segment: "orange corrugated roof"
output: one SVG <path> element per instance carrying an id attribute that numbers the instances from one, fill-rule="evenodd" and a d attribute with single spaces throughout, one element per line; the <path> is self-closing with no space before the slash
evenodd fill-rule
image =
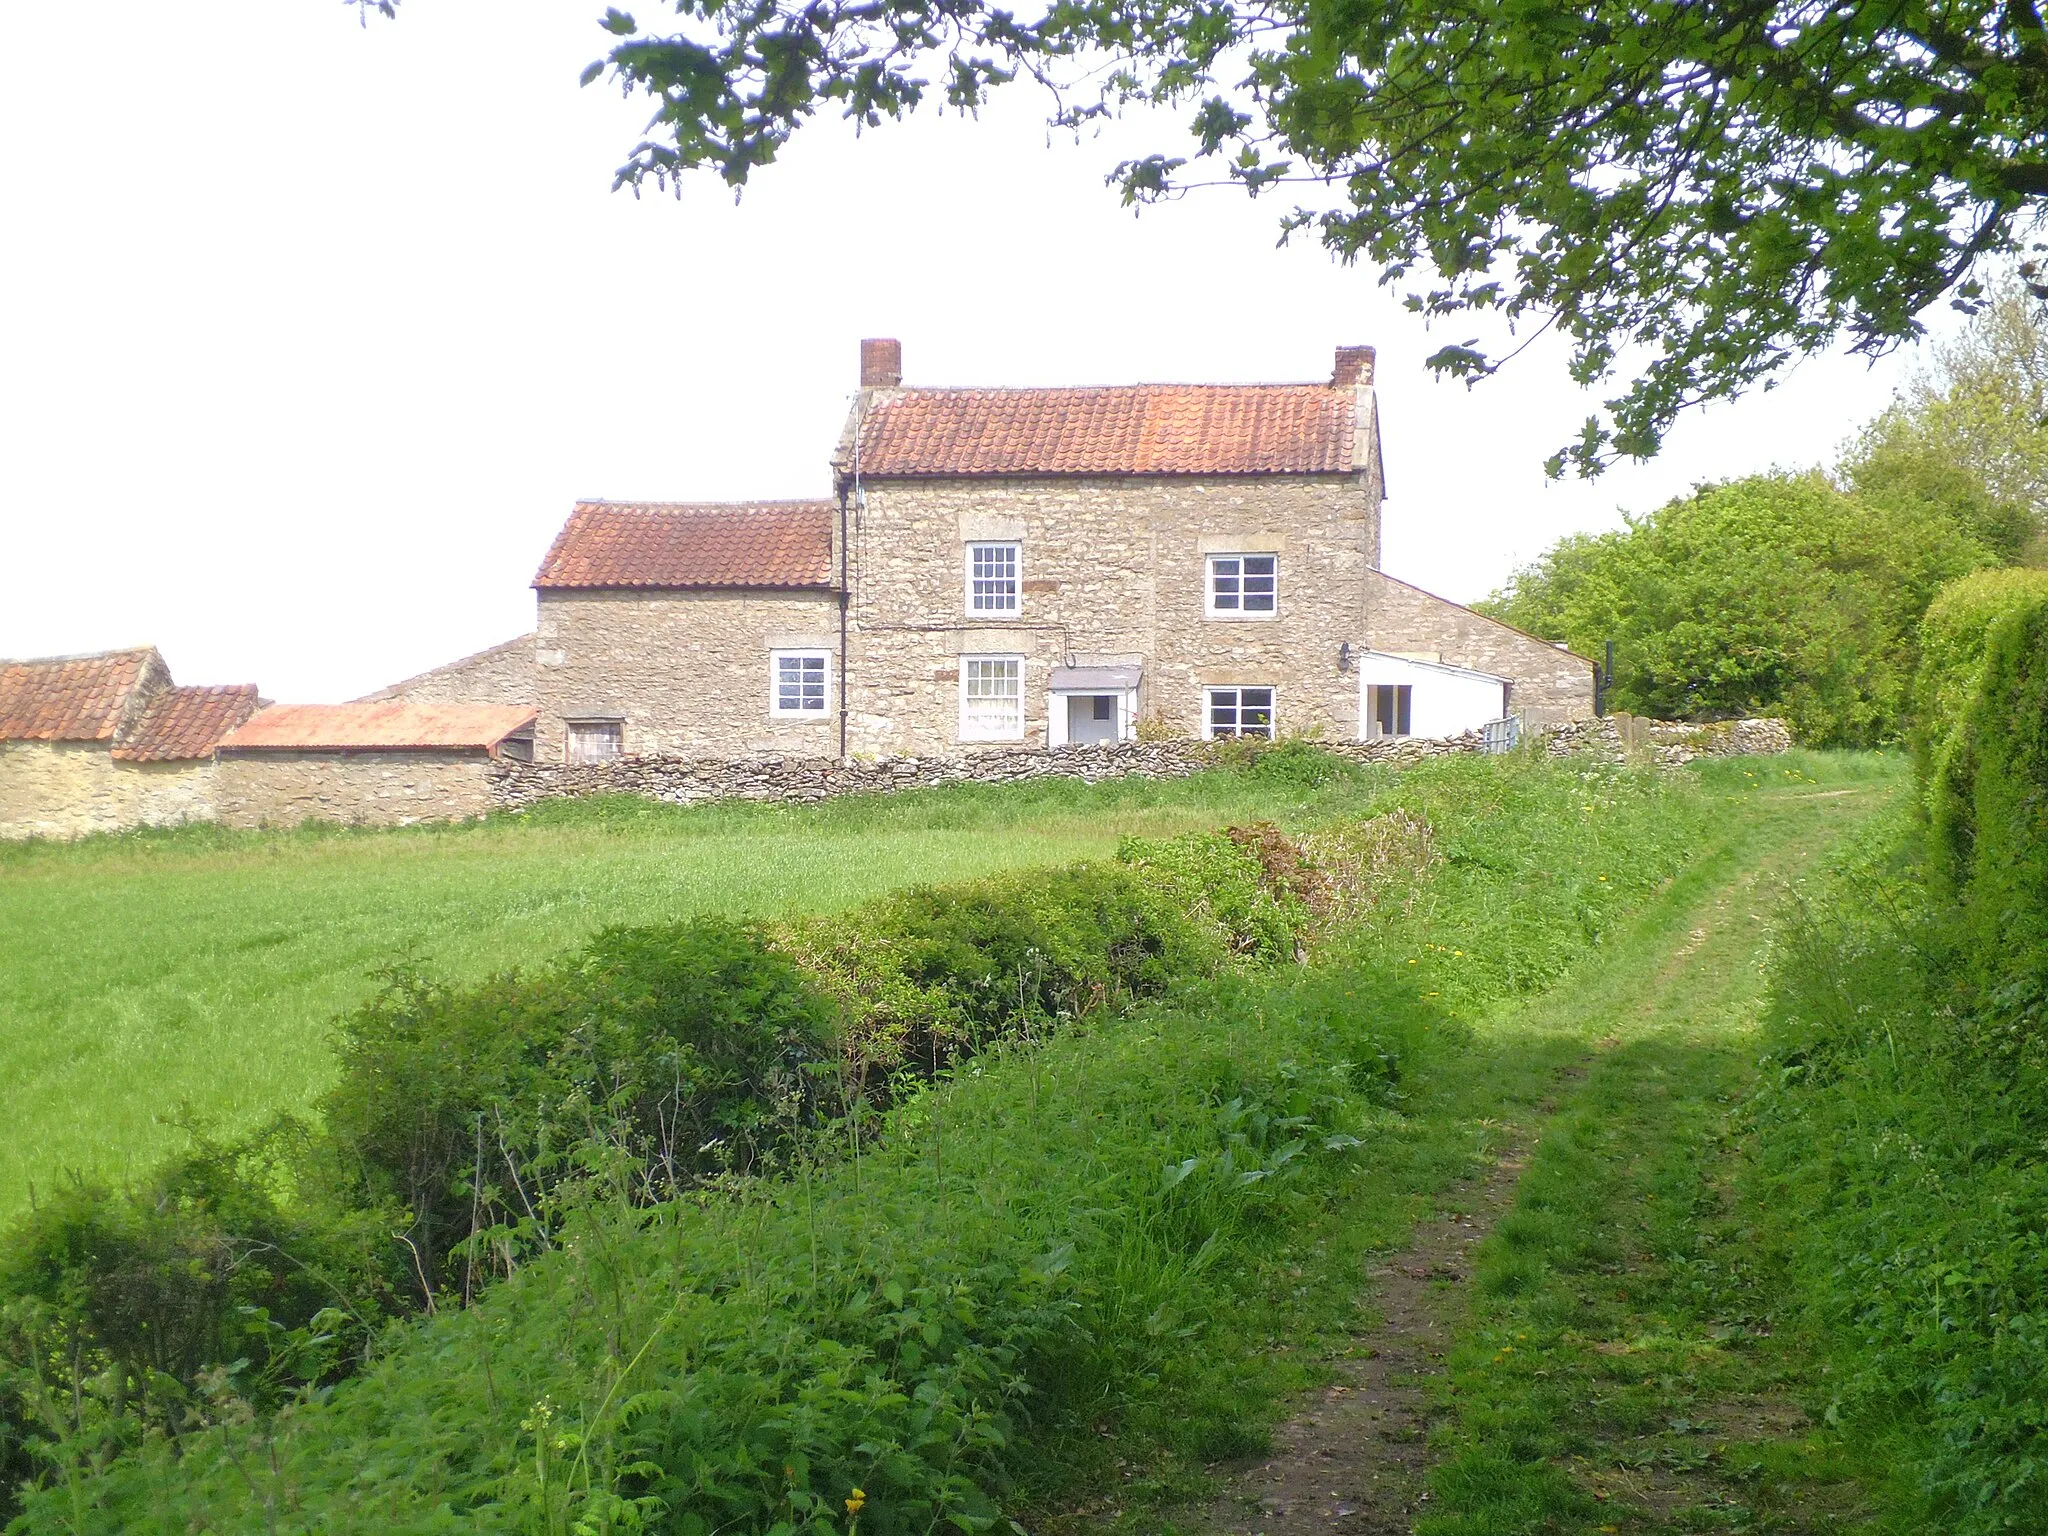
<path id="1" fill-rule="evenodd" d="M 174 687 L 164 689 L 152 699 L 139 723 L 110 753 L 115 758 L 130 761 L 192 760 L 210 757 L 221 739 L 256 713 L 260 703 L 258 686 L 250 685 Z"/>
<path id="2" fill-rule="evenodd" d="M 578 503 L 554 543 L 533 583 L 538 588 L 659 588 L 830 587 L 834 505 L 831 501 L 734 503 Z"/>
<path id="3" fill-rule="evenodd" d="M 222 751 L 301 750 L 496 750 L 505 739 L 535 722 L 537 711 L 527 706 L 383 702 L 330 705 L 275 705 L 259 711 L 220 742 Z"/>
<path id="4" fill-rule="evenodd" d="M 133 694 L 153 666 L 162 666 L 151 647 L 97 654 L 0 663 L 0 740 L 112 741 L 118 733 Z"/>
<path id="5" fill-rule="evenodd" d="M 1020 475 L 1222 475 L 1351 472 L 1356 405 L 1353 389 L 1305 385 L 1140 385 L 1096 388 L 980 389 L 903 389 L 878 392 L 860 424 L 859 469 L 863 477 Z"/>

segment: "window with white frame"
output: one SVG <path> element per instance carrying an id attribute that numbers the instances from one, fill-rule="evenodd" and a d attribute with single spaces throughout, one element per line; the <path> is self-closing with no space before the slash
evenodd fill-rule
<path id="1" fill-rule="evenodd" d="M 622 756 L 623 746 L 623 721 L 618 719 L 586 719 L 566 721 L 567 762 L 572 765 L 598 763 Z"/>
<path id="2" fill-rule="evenodd" d="M 1277 556 L 1273 554 L 1214 554 L 1207 557 L 1207 612 L 1212 617 L 1239 618 L 1273 618 L 1277 611 Z"/>
<path id="3" fill-rule="evenodd" d="M 771 680 L 770 713 L 777 718 L 825 719 L 828 707 L 829 653 L 815 650 L 778 650 L 770 653 Z"/>
<path id="4" fill-rule="evenodd" d="M 1205 735 L 1211 739 L 1239 737 L 1260 737 L 1271 740 L 1274 733 L 1274 689 L 1270 687 L 1213 687 L 1206 690 Z"/>
<path id="5" fill-rule="evenodd" d="M 1009 656 L 967 656 L 960 659 L 960 738 L 964 741 L 1018 740 L 1023 737 L 1022 658 Z"/>
<path id="6" fill-rule="evenodd" d="M 976 615 L 1014 615 L 1020 611 L 1021 544 L 1013 542 L 976 542 L 967 545 L 966 583 L 966 605 L 968 613 Z"/>

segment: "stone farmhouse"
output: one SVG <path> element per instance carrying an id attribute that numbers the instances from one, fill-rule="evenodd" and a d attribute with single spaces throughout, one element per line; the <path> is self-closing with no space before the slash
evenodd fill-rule
<path id="1" fill-rule="evenodd" d="M 59 835 L 193 819 L 252 825 L 318 818 L 389 823 L 488 810 L 505 762 L 582 766 L 624 757 L 705 762 L 943 760 L 1145 738 L 1317 735 L 1329 740 L 1452 737 L 1514 713 L 1555 723 L 1595 713 L 1594 662 L 1387 576 L 1379 569 L 1384 476 L 1371 347 L 1339 347 L 1326 383 L 1006 389 L 906 387 L 897 341 L 862 341 L 859 389 L 829 463 L 830 495 L 793 502 L 578 503 L 536 573 L 537 630 L 346 705 L 262 707 L 254 687 L 178 689 L 154 649 L 0 664 L 0 836 Z"/>
<path id="2" fill-rule="evenodd" d="M 860 388 L 831 460 L 832 496 L 794 503 L 578 503 L 537 572 L 538 632 L 384 690 L 371 698 L 535 705 L 535 761 L 587 763 L 618 756 L 945 757 L 1016 745 L 1054 747 L 1159 734 L 1202 737 L 1315 733 L 1333 739 L 1454 735 L 1517 711 L 1563 720 L 1593 714 L 1595 663 L 1385 575 L 1379 568 L 1384 480 L 1371 347 L 1340 347 L 1327 383 L 1017 388 L 906 388 L 897 341 L 862 342 Z"/>

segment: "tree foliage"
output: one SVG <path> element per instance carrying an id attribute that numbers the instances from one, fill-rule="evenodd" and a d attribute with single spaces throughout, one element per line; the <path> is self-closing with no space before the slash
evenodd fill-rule
<path id="1" fill-rule="evenodd" d="M 1846 458 L 1842 471 L 1860 493 L 1882 493 L 1914 486 L 1934 495 L 1981 497 L 1978 507 L 1968 512 L 1989 544 L 2016 558 L 2048 528 L 2048 333 L 2033 294 L 2017 282 L 2006 282 L 1964 333 L 1934 346 L 1931 365 L 1912 376 L 1900 401 L 1867 427 Z"/>
<path id="2" fill-rule="evenodd" d="M 983 0 L 675 0 L 674 31 L 608 10 L 609 52 L 586 71 L 656 103 L 649 134 L 618 172 L 621 185 L 665 184 L 702 167 L 740 186 L 820 111 L 872 126 L 931 102 L 969 111 L 999 85 L 1029 75 L 1058 92 L 1055 120 L 1072 126 L 1137 105 L 1181 113 L 1191 140 L 1126 162 L 1113 179 L 1130 201 L 1152 200 L 1206 181 L 1292 197 L 1287 229 L 1313 231 L 1340 258 L 1370 262 L 1430 322 L 1481 331 L 1440 348 L 1431 366 L 1468 381 L 1491 373 L 1533 333 L 1553 328 L 1569 339 L 1572 375 L 1585 386 L 1621 386 L 1551 464 L 1593 474 L 1616 455 L 1649 456 L 1683 408 L 1769 384 L 1787 361 L 1842 340 L 1873 355 L 1920 334 L 1923 312 L 1945 296 L 1969 308 L 1980 302 L 1984 272 L 2019 253 L 2048 188 L 2048 29 L 2034 0 L 1892 0 L 1870 5 L 1821 0 L 1520 0 L 1508 7 L 1480 0 L 1058 0 L 1028 19 Z"/>
<path id="3" fill-rule="evenodd" d="M 1702 488 L 1610 534 L 1567 537 L 1481 609 L 1591 655 L 1609 638 L 1618 644 L 1611 706 L 1665 718 L 1717 718 L 1760 713 L 1783 714 L 1804 741 L 1828 745 L 1867 745 L 1898 739 L 1906 726 L 1918 620 L 1943 583 L 1994 560 L 1994 555 L 1948 509 L 1913 497 L 1871 501 L 1845 493 L 1817 473 L 1762 475 Z"/>

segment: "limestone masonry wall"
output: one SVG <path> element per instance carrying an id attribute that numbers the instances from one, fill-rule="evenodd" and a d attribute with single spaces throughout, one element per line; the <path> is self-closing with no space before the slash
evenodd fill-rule
<path id="1" fill-rule="evenodd" d="M 1511 679 L 1509 711 L 1540 710 L 1574 719 L 1593 716 L 1595 664 L 1566 650 L 1376 571 L 1368 574 L 1367 642 L 1379 652 L 1435 654 L 1442 662 Z"/>
<path id="2" fill-rule="evenodd" d="M 1049 669 L 1071 658 L 1082 663 L 1143 659 L 1140 717 L 1175 734 L 1200 735 L 1205 686 L 1272 686 L 1279 730 L 1357 737 L 1359 692 L 1355 677 L 1337 671 L 1339 644 L 1359 644 L 1365 632 L 1364 580 L 1379 558 L 1379 500 L 1366 475 L 1330 476 L 868 480 L 852 559 L 849 751 L 884 756 L 1001 752 L 1009 744 L 979 745 L 959 741 L 959 659 L 964 653 L 1023 657 L 1025 745 L 1046 743 Z M 1204 613 L 1207 553 L 1278 553 L 1278 613 L 1270 619 L 1211 618 Z M 1020 611 L 1013 616 L 974 615 L 966 610 L 964 560 L 969 541 L 1016 540 L 1022 547 Z"/>
<path id="3" fill-rule="evenodd" d="M 829 755 L 837 752 L 837 662 L 828 665 L 828 707 L 820 716 L 794 719 L 771 717 L 769 657 L 772 649 L 839 650 L 837 596 L 815 591 L 544 591 L 540 594 L 535 703 L 540 710 L 535 749 L 537 761 L 564 761 L 567 717 L 612 715 L 624 719 L 624 751 L 645 755 Z"/>
<path id="4" fill-rule="evenodd" d="M 459 819 L 485 813 L 495 805 L 486 775 L 493 761 L 481 753 L 417 752 L 268 752 L 250 755 L 222 754 L 217 763 L 218 820 L 231 827 L 290 826 L 309 819 L 365 825 L 402 825 L 429 819 Z"/>
<path id="5" fill-rule="evenodd" d="M 0 744 L 0 838 L 42 836 L 58 838 L 214 819 L 216 765 L 211 759 L 140 763 L 114 760 L 104 743 L 20 741 Z"/>
<path id="6" fill-rule="evenodd" d="M 499 645 L 388 686 L 363 697 L 359 702 L 534 704 L 536 691 L 535 634 L 529 633 Z"/>

